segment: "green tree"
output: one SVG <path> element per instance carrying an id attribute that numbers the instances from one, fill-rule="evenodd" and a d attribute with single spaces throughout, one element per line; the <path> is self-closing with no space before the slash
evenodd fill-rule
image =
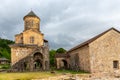
<path id="1" fill-rule="evenodd" d="M 2 53 L 2 57 L 4 57 L 8 59 L 11 59 L 9 51 L 5 48 L 4 48 L 0 51 L 2 51 L 1 55 Z"/>
<path id="2" fill-rule="evenodd" d="M 55 67 L 55 57 L 56 53 L 65 53 L 67 51 L 63 48 L 58 48 L 57 50 L 53 50 L 53 49 L 49 51 L 50 57 L 50 65 L 51 67 Z"/>
<path id="3" fill-rule="evenodd" d="M 55 58 L 56 50 L 53 50 L 53 49 L 49 51 L 50 57 L 50 65 L 53 66 L 55 65 Z"/>
<path id="4" fill-rule="evenodd" d="M 67 51 L 63 48 L 58 48 L 56 51 L 56 53 L 65 53 Z"/>
<path id="5" fill-rule="evenodd" d="M 9 46 L 7 45 L 11 44 L 15 43 L 14 42 L 10 40 L 6 39 L 1 39 L 0 37 L 0 57 L 4 57 L 8 59 L 12 58 L 11 57 L 10 54 L 11 56 L 11 51 Z"/>
<path id="6" fill-rule="evenodd" d="M 0 52 L 0 57 L 2 57 L 2 54 Z"/>

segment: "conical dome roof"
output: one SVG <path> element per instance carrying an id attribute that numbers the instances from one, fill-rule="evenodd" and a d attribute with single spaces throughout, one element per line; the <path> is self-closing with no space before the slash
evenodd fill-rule
<path id="1" fill-rule="evenodd" d="M 24 17 L 23 19 L 25 19 L 25 17 L 30 17 L 28 16 L 32 17 L 36 17 L 40 19 L 32 10 L 25 16 Z"/>

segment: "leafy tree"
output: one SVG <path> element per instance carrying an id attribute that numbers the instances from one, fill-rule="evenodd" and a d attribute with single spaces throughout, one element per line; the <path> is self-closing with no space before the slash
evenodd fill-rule
<path id="1" fill-rule="evenodd" d="M 4 57 L 8 59 L 11 59 L 9 51 L 5 48 L 3 48 L 2 51 L 2 57 Z"/>
<path id="2" fill-rule="evenodd" d="M 56 53 L 65 53 L 67 51 L 63 48 L 58 48 L 60 49 L 54 50 L 53 49 L 49 51 L 50 57 L 50 66 L 53 67 L 55 66 L 55 57 Z"/>
<path id="3" fill-rule="evenodd" d="M 10 40 L 6 39 L 1 39 L 0 37 L 0 57 L 4 57 L 8 59 L 12 58 L 11 57 L 10 54 L 11 56 L 10 52 L 11 53 L 10 47 L 7 45 L 11 44 L 15 43 L 14 42 Z"/>
<path id="4" fill-rule="evenodd" d="M 67 51 L 63 48 L 60 48 L 55 51 L 58 53 L 65 53 Z"/>
<path id="5" fill-rule="evenodd" d="M 2 54 L 0 52 L 0 57 L 2 57 Z"/>
<path id="6" fill-rule="evenodd" d="M 54 61 L 55 58 L 56 50 L 53 50 L 53 49 L 49 51 L 50 57 L 50 65 L 53 66 L 55 65 L 55 59 Z"/>

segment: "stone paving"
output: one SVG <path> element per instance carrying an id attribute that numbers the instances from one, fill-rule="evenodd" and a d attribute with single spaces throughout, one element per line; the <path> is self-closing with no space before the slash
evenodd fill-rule
<path id="1" fill-rule="evenodd" d="M 107 77 L 104 76 L 100 77 L 96 76 L 92 76 L 89 74 L 85 75 L 87 74 L 78 74 L 74 75 L 70 74 L 65 74 L 67 75 L 63 75 L 52 77 L 47 78 L 43 79 L 31 79 L 34 80 L 120 80 L 120 78 L 118 78 L 111 76 L 105 76 Z"/>

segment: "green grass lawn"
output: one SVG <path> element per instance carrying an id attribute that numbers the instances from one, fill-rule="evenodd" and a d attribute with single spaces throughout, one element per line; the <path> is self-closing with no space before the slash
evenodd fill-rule
<path id="1" fill-rule="evenodd" d="M 50 71 L 44 72 L 30 72 L 16 73 L 0 73 L 0 80 L 27 80 L 36 79 L 40 79 L 49 77 L 61 75 L 66 73 L 75 74 L 87 74 L 83 72 L 77 72 L 69 70 L 54 70 L 55 73 L 51 73 Z"/>
<path id="2" fill-rule="evenodd" d="M 88 72 L 80 71 L 67 70 L 63 70 L 65 69 L 61 70 L 56 70 L 55 72 L 60 73 L 64 73 L 77 74 L 88 74 Z"/>
<path id="3" fill-rule="evenodd" d="M 52 76 L 56 76 L 56 74 L 52 74 L 49 72 L 27 72 L 25 73 L 0 73 L 0 80 L 26 80 L 37 79 L 46 78 Z"/>

